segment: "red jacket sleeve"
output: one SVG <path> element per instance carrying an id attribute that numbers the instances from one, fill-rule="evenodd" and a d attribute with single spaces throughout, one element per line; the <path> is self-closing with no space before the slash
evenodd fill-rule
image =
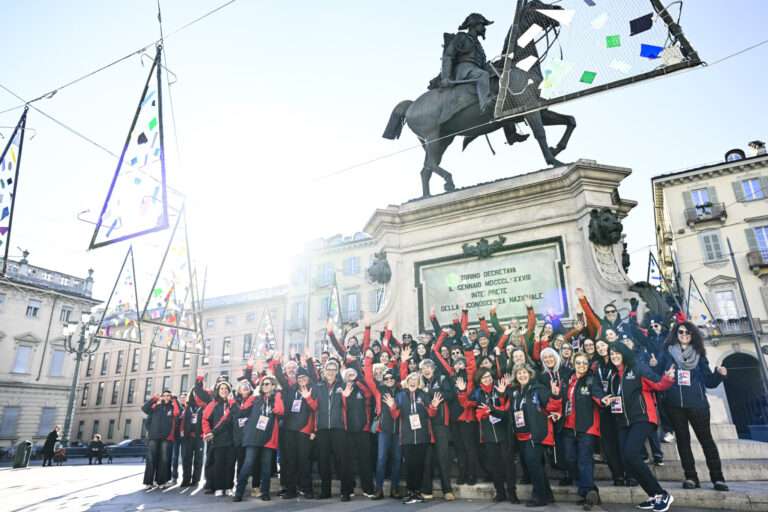
<path id="1" fill-rule="evenodd" d="M 460 321 L 461 331 L 459 334 L 459 336 L 464 333 L 467 329 L 469 324 L 469 319 L 468 310 L 464 309 L 462 309 Z"/>
<path id="2" fill-rule="evenodd" d="M 536 325 L 536 317 L 535 310 L 530 306 L 527 310 L 527 324 L 526 337 L 530 337 L 533 333 Z"/>
<path id="3" fill-rule="evenodd" d="M 210 424 L 210 417 L 213 412 L 215 405 L 216 401 L 210 401 L 206 406 L 203 412 L 202 431 L 204 437 L 213 431 L 212 427 Z"/>
<path id="4" fill-rule="evenodd" d="M 377 415 L 381 413 L 381 395 L 377 385 L 376 384 L 372 369 L 373 363 L 372 359 L 369 357 L 364 358 L 364 365 L 363 370 L 365 381 L 375 400 L 375 411 Z"/>
<path id="5" fill-rule="evenodd" d="M 586 321 L 586 327 L 588 335 L 592 338 L 599 336 L 601 324 L 599 319 L 592 308 L 586 297 L 586 295 L 578 300 L 584 313 Z"/>
<path id="6" fill-rule="evenodd" d="M 488 323 L 485 317 L 481 317 L 479 323 L 480 330 L 484 332 L 486 336 L 486 337 L 490 338 L 490 330 L 488 324 Z"/>
<path id="7" fill-rule="evenodd" d="M 274 401 L 273 413 L 278 416 L 282 416 L 284 413 L 284 403 L 282 399 L 281 392 L 275 392 Z"/>
<path id="8" fill-rule="evenodd" d="M 674 383 L 674 378 L 669 377 L 665 374 L 658 382 L 654 382 L 646 377 L 642 377 L 642 382 L 643 388 L 647 390 L 660 391 L 664 391 L 670 388 Z"/>
<path id="9" fill-rule="evenodd" d="M 447 335 L 445 332 L 441 331 L 440 335 L 439 335 L 435 344 L 432 349 L 434 353 L 436 358 L 443 368 L 447 374 L 453 376 L 454 372 L 453 368 L 448 363 L 441 354 L 440 351 Z"/>
<path id="10" fill-rule="evenodd" d="M 408 374 L 408 362 L 406 361 L 401 361 L 400 366 L 400 380 L 403 381 L 407 378 Z"/>
<path id="11" fill-rule="evenodd" d="M 365 354 L 370 347 L 371 343 L 371 328 L 370 326 L 366 326 L 364 330 L 363 339 L 362 353 Z"/>

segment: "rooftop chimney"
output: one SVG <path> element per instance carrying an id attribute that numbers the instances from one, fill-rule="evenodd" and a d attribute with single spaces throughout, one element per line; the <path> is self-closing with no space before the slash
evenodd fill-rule
<path id="1" fill-rule="evenodd" d="M 754 152 L 754 156 L 761 156 L 767 154 L 766 149 L 766 143 L 762 141 L 758 140 L 753 140 L 748 145 L 753 152 Z"/>

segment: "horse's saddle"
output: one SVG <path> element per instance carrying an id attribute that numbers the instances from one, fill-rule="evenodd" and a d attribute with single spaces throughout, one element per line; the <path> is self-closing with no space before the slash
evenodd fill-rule
<path id="1" fill-rule="evenodd" d="M 428 94 L 435 94 L 440 105 L 440 110 L 439 123 L 442 124 L 446 122 L 459 112 L 473 105 L 479 109 L 479 100 L 477 94 L 476 86 L 474 83 L 460 84 L 444 88 L 439 87 L 440 79 L 440 75 L 430 80 L 430 85 Z M 498 79 L 493 76 L 491 78 L 491 88 L 492 94 L 498 94 Z"/>

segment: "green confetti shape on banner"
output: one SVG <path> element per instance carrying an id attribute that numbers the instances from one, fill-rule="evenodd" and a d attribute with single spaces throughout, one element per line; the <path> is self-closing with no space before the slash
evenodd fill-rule
<path id="1" fill-rule="evenodd" d="M 158 122 L 156 117 L 153 117 L 148 124 L 148 128 L 151 130 L 152 130 L 157 126 Z"/>
<path id="2" fill-rule="evenodd" d="M 621 46 L 621 44 L 620 35 L 608 35 L 610 36 L 606 36 L 606 47 L 609 48 L 616 48 Z"/>
<path id="3" fill-rule="evenodd" d="M 588 84 L 592 84 L 594 81 L 597 75 L 597 73 L 592 71 L 584 71 L 580 79 L 580 82 Z"/>

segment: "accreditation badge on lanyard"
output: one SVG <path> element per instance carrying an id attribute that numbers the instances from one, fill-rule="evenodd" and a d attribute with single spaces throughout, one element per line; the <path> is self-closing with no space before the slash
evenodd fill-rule
<path id="1" fill-rule="evenodd" d="M 411 413 L 409 417 L 410 426 L 411 430 L 418 430 L 422 428 L 420 416 L 417 412 L 416 405 L 415 400 L 414 402 L 415 397 L 412 397 L 411 406 Z"/>
<path id="2" fill-rule="evenodd" d="M 678 370 L 678 375 L 677 379 L 678 385 L 683 386 L 691 386 L 691 372 L 688 370 Z"/>
<path id="3" fill-rule="evenodd" d="M 260 415 L 256 425 L 257 430 L 265 431 L 268 425 L 269 419 L 269 417 L 264 415 Z"/>
<path id="4" fill-rule="evenodd" d="M 518 428 L 523 428 L 526 426 L 524 410 L 514 411 L 514 415 L 515 427 Z"/>
<path id="5" fill-rule="evenodd" d="M 197 424 L 198 414 L 197 412 L 191 414 L 191 424 L 193 425 Z"/>
<path id="6" fill-rule="evenodd" d="M 614 399 L 611 403 L 611 413 L 616 414 L 623 414 L 623 400 L 621 396 L 618 396 L 614 398 Z"/>
<path id="7" fill-rule="evenodd" d="M 295 413 L 299 413 L 301 411 L 302 399 L 300 398 L 295 398 L 292 403 L 291 410 L 291 412 Z"/>

